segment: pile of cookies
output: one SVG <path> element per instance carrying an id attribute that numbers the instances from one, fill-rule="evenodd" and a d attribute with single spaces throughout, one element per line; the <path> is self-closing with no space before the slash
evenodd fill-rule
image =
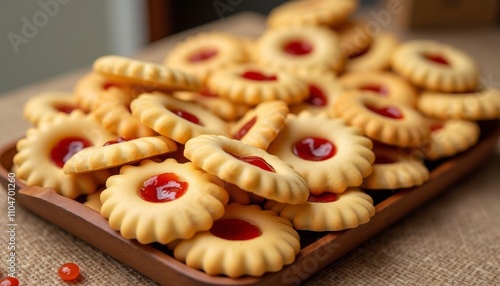
<path id="1" fill-rule="evenodd" d="M 367 223 L 375 213 L 374 201 L 364 190 L 394 190 L 422 185 L 429 179 L 429 171 L 423 161 L 450 157 L 473 146 L 479 138 L 478 120 L 500 119 L 500 92 L 477 85 L 479 74 L 474 60 L 463 51 L 445 44 L 432 41 L 410 41 L 401 43 L 390 33 L 371 34 L 362 22 L 350 17 L 359 4 L 354 0 L 307 0 L 289 2 L 273 9 L 267 20 L 268 28 L 256 39 L 244 38 L 215 31 L 201 33 L 185 39 L 167 54 L 163 63 L 146 62 L 120 56 L 103 56 L 94 62 L 93 71 L 79 80 L 72 93 L 47 92 L 34 97 L 25 105 L 25 117 L 34 125 L 18 143 L 14 159 L 16 176 L 28 184 L 54 188 L 60 194 L 72 199 L 86 197 L 86 205 L 100 212 L 122 236 L 146 244 L 155 242 L 168 245 L 176 258 L 211 275 L 238 277 L 245 275 L 257 276 L 276 271 L 293 262 L 300 249 L 299 231 L 339 231 Z"/>

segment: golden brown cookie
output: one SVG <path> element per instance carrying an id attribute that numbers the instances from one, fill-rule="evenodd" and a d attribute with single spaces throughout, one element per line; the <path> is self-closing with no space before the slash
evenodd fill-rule
<path id="1" fill-rule="evenodd" d="M 399 42 L 396 36 L 390 33 L 382 32 L 372 39 L 371 44 L 366 49 L 354 54 L 350 55 L 346 63 L 345 70 L 346 72 L 361 71 L 380 71 L 389 69 L 391 65 L 391 58 L 392 54 Z"/>
<path id="2" fill-rule="evenodd" d="M 77 99 L 73 95 L 72 93 L 64 92 L 44 92 L 29 99 L 24 106 L 23 110 L 23 114 L 26 119 L 36 126 L 41 123 L 52 120 L 57 114 L 64 113 L 69 114 L 74 110 L 79 108 Z"/>
<path id="3" fill-rule="evenodd" d="M 100 195 L 102 191 L 103 190 L 90 194 L 86 197 L 86 201 L 83 204 L 88 207 L 100 213 L 100 211 L 102 204 L 100 200 Z"/>
<path id="4" fill-rule="evenodd" d="M 348 20 L 333 29 L 338 33 L 339 37 L 340 44 L 340 48 L 344 57 L 348 58 L 355 55 L 359 54 L 368 49 L 372 42 L 372 33 L 368 30 L 366 22 L 358 20 Z"/>

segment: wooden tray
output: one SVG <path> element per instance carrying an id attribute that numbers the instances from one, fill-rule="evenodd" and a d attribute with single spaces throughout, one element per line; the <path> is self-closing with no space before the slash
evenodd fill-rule
<path id="1" fill-rule="evenodd" d="M 214 277 L 189 267 L 173 258 L 170 251 L 160 244 L 142 245 L 132 240 L 125 239 L 109 227 L 107 220 L 98 213 L 78 202 L 58 195 L 51 188 L 27 187 L 17 180 L 18 192 L 15 199 L 23 207 L 144 274 L 162 285 L 276 285 L 294 285 L 320 270 L 406 215 L 449 187 L 467 174 L 469 174 L 495 150 L 496 143 L 500 135 L 500 121 L 481 121 L 481 137 L 477 145 L 467 151 L 446 160 L 428 163 L 431 173 L 431 180 L 424 185 L 416 188 L 400 190 L 396 192 L 386 191 L 371 193 L 376 203 L 376 213 L 370 222 L 353 229 L 340 232 L 300 232 L 302 248 L 294 263 L 275 273 L 268 273 L 261 277 L 246 277 L 235 279 L 220 276 Z M 16 152 L 15 142 L 0 148 L 0 182 L 7 191 L 8 173 L 12 166 L 12 159 Z"/>

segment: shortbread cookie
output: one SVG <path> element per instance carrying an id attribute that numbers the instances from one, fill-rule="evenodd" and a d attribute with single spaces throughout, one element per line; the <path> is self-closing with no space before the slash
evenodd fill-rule
<path id="1" fill-rule="evenodd" d="M 73 95 L 72 93 L 64 92 L 44 92 L 29 99 L 24 106 L 23 110 L 23 114 L 26 119 L 36 126 L 43 122 L 52 120 L 57 114 L 64 113 L 69 114 L 74 110 L 79 108 L 77 99 Z"/>
<path id="2" fill-rule="evenodd" d="M 177 144 L 172 140 L 162 136 L 156 136 L 154 137 L 145 137 L 129 140 L 119 137 L 118 139 L 107 142 L 102 146 L 93 146 L 82 150 L 68 160 L 64 165 L 64 171 L 69 174 L 76 173 L 83 173 L 116 167 L 140 161 L 148 158 L 166 154 L 177 150 Z"/>
<path id="3" fill-rule="evenodd" d="M 338 98 L 334 107 L 335 115 L 345 120 L 347 124 L 361 129 L 365 135 L 374 140 L 390 145 L 405 147 L 418 147 L 425 143 L 430 137 L 430 133 L 425 120 L 415 109 L 410 106 L 393 101 L 376 95 L 372 92 L 354 91 L 348 91 Z"/>
<path id="4" fill-rule="evenodd" d="M 332 70 L 338 73 L 344 68 L 345 59 L 340 48 L 340 42 L 339 38 L 335 32 L 325 27 L 284 27 L 265 31 L 258 41 L 257 49 L 256 53 L 257 61 L 263 65 L 279 69 L 290 70 Z"/>
<path id="5" fill-rule="evenodd" d="M 291 205 L 269 201 L 265 203 L 265 208 L 276 211 L 280 217 L 286 218 L 292 222 L 294 228 L 298 230 L 319 231 L 338 231 L 346 229 L 354 228 L 362 224 L 369 222 L 370 218 L 375 214 L 375 209 L 372 198 L 361 190 L 356 188 L 349 188 L 343 194 L 338 194 L 327 192 L 317 195 L 311 195 L 306 203 L 299 205 Z"/>
<path id="6" fill-rule="evenodd" d="M 246 54 L 242 46 L 238 40 L 232 36 L 227 34 L 216 32 L 204 32 L 193 36 L 189 37 L 175 46 L 167 55 L 164 61 L 165 65 L 185 72 L 196 76 L 199 80 L 203 82 L 207 75 L 212 71 L 227 65 L 244 62 L 246 59 Z"/>
<path id="7" fill-rule="evenodd" d="M 383 147 L 378 146 L 374 148 L 375 157 L 375 161 L 373 165 L 373 172 L 367 177 L 365 178 L 360 188 L 374 190 L 392 190 L 404 188 L 408 188 L 421 185 L 429 180 L 429 171 L 418 154 L 405 151 L 397 148 Z"/>
<path id="8" fill-rule="evenodd" d="M 83 204 L 88 207 L 100 213 L 100 211 L 102 204 L 100 200 L 100 195 L 102 191 L 103 190 L 90 194 L 86 197 L 86 201 Z"/>
<path id="9" fill-rule="evenodd" d="M 190 267 L 202 270 L 209 275 L 225 275 L 232 278 L 240 277 L 244 275 L 255 276 L 260 276 L 267 272 L 276 272 L 281 270 L 283 266 L 293 263 L 300 249 L 299 235 L 292 227 L 289 221 L 276 215 L 273 211 L 261 210 L 257 205 L 245 206 L 234 203 L 227 206 L 223 217 L 216 221 L 210 230 L 197 233 L 193 238 L 181 241 L 175 246 L 174 253 L 175 258 L 185 263 Z"/>
<path id="10" fill-rule="evenodd" d="M 465 92 L 472 91 L 476 88 L 478 81 L 478 70 L 475 61 L 463 51 L 452 46 L 429 40 L 414 40 L 399 45 L 394 52 L 391 61 L 393 70 L 400 74 L 407 79 L 413 84 L 428 91 L 443 92 Z"/>
<path id="11" fill-rule="evenodd" d="M 282 100 L 289 104 L 296 104 L 302 102 L 307 96 L 308 92 L 306 84 L 301 81 L 296 77 L 286 72 L 253 64 L 246 64 L 223 68 L 213 72 L 207 80 L 208 89 L 222 97 L 237 103 L 254 106 L 264 101 L 278 100 Z"/>
<path id="12" fill-rule="evenodd" d="M 74 111 L 69 115 L 61 114 L 54 117 L 52 121 L 42 124 L 36 128 L 29 129 L 25 137 L 17 142 L 17 153 L 13 159 L 16 166 L 16 174 L 19 179 L 25 180 L 27 185 L 32 186 L 51 187 L 59 194 L 73 199 L 82 194 L 88 194 L 94 192 L 97 186 L 105 182 L 110 173 L 106 170 L 86 174 L 70 175 L 64 173 L 63 168 L 66 161 L 82 149 L 92 146 L 101 146 L 106 142 L 116 137 L 104 129 L 94 117 L 86 115 L 78 111 Z"/>
<path id="13" fill-rule="evenodd" d="M 392 33 L 382 32 L 372 39 L 371 44 L 363 50 L 356 54 L 351 54 L 346 63 L 345 70 L 346 72 L 361 71 L 378 71 L 387 70 L 391 64 L 391 57 L 393 52 L 399 43 L 397 38 Z"/>
<path id="14" fill-rule="evenodd" d="M 334 30 L 338 32 L 340 43 L 340 48 L 343 55 L 347 58 L 361 53 L 367 50 L 372 42 L 372 32 L 368 28 L 367 24 L 363 21 L 355 20 L 349 20 L 334 28 Z"/>
<path id="15" fill-rule="evenodd" d="M 288 105 L 282 101 L 271 101 L 267 102 L 263 102 L 253 109 L 247 112 L 241 119 L 231 126 L 231 132 L 232 138 L 252 146 L 265 150 L 276 137 L 284 125 L 285 120 L 289 112 Z"/>
<path id="16" fill-rule="evenodd" d="M 129 84 L 143 87 L 145 91 L 162 90 L 191 90 L 195 91 L 200 89 L 201 85 L 197 78 L 190 74 L 155 63 L 142 61 L 124 57 L 116 56 L 103 56 L 94 61 L 93 70 L 111 80 L 118 82 L 123 82 Z"/>
<path id="17" fill-rule="evenodd" d="M 460 119 L 476 121 L 478 120 L 495 119 L 500 118 L 500 90 L 491 88 L 488 88 L 478 92 L 458 94 L 456 93 L 451 94 L 428 92 L 423 92 L 419 98 L 418 104 L 418 108 L 421 112 L 430 117 L 443 120 L 452 119 Z"/>
<path id="18" fill-rule="evenodd" d="M 393 73 L 377 71 L 367 71 L 363 72 L 358 72 L 346 73 L 339 78 L 339 81 L 346 90 L 360 90 L 374 93 L 389 100 L 405 104 L 406 104 L 416 108 L 418 96 L 417 92 L 414 87 L 401 77 Z"/>
<path id="19" fill-rule="evenodd" d="M 168 95 L 159 93 L 145 93 L 140 96 L 131 103 L 131 108 L 133 116 L 137 118 L 144 124 L 157 132 L 174 140 L 179 143 L 184 144 L 191 138 L 203 134 L 213 134 L 228 135 L 228 127 L 225 122 L 202 107 L 193 103 L 185 102 L 174 98 Z"/>
<path id="20" fill-rule="evenodd" d="M 446 157 L 449 157 L 468 149 L 477 143 L 480 133 L 480 129 L 477 123 L 458 119 L 450 120 L 442 122 L 434 120 L 429 123 L 431 131 L 431 139 L 428 145 L 422 149 L 426 159 L 435 160 Z"/>
<path id="21" fill-rule="evenodd" d="M 184 155 L 196 165 L 209 173 L 218 177 L 224 181 L 235 185 L 244 190 L 268 199 L 272 199 L 281 202 L 286 202 L 292 204 L 297 204 L 305 202 L 309 194 L 309 191 L 306 183 L 297 172 L 292 169 L 287 163 L 261 149 L 246 144 L 234 139 L 230 139 L 224 136 L 208 135 L 201 135 L 190 140 L 185 144 Z"/>
<path id="22" fill-rule="evenodd" d="M 267 21 L 267 25 L 272 28 L 295 26 L 330 26 L 337 25 L 345 21 L 357 8 L 359 4 L 357 0 L 310 0 L 306 1 L 290 1 L 274 8 L 269 14 Z"/>
<path id="23" fill-rule="evenodd" d="M 164 244 L 169 243 L 177 239 L 184 239 L 192 237 L 196 232 L 207 230 L 211 228 L 214 220 L 220 218 L 224 213 L 224 206 L 227 202 L 228 197 L 226 192 L 215 178 L 198 169 L 194 164 L 188 163 L 181 164 L 173 159 L 168 159 L 163 162 L 157 163 L 150 160 L 142 161 L 139 166 L 128 165 L 121 168 L 120 174 L 110 177 L 106 183 L 106 188 L 101 194 L 100 198 L 102 202 L 101 213 L 104 217 L 108 218 L 110 227 L 119 231 L 124 238 L 134 239 L 143 244 L 158 242 Z"/>
<path id="24" fill-rule="evenodd" d="M 268 148 L 268 152 L 290 164 L 306 181 L 312 194 L 319 194 L 326 191 L 337 193 L 343 193 L 347 187 L 360 185 L 363 177 L 369 175 L 372 169 L 371 164 L 375 157 L 371 150 L 372 142 L 361 134 L 359 129 L 346 126 L 342 120 L 330 119 L 326 114 L 314 115 L 307 112 L 302 112 L 298 116 L 290 114 L 287 119 L 284 127 L 278 136 Z"/>
<path id="25" fill-rule="evenodd" d="M 243 205 L 255 204 L 259 204 L 266 200 L 265 198 L 259 196 L 249 192 L 243 190 L 234 184 L 226 183 L 224 185 L 225 190 L 228 192 L 229 198 L 229 203 L 235 202 L 240 204 Z"/>

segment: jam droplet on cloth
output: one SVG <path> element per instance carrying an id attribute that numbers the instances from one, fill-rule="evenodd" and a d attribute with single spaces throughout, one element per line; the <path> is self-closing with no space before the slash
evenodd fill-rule
<path id="1" fill-rule="evenodd" d="M 240 219 L 223 219 L 215 222 L 210 230 L 211 233 L 216 236 L 228 240 L 249 240 L 260 236 L 261 232 L 258 227 Z"/>
<path id="2" fill-rule="evenodd" d="M 399 108 L 395 106 L 389 106 L 379 107 L 372 105 L 367 105 L 366 107 L 371 111 L 382 116 L 393 119 L 401 119 L 404 117 L 403 114 Z"/>
<path id="3" fill-rule="evenodd" d="M 92 145 L 89 141 L 83 138 L 75 137 L 70 137 L 62 139 L 53 146 L 50 152 L 50 157 L 53 163 L 57 166 L 61 168 L 63 167 L 66 161 L 79 151 Z"/>
<path id="4" fill-rule="evenodd" d="M 160 202 L 167 202 L 175 200 L 179 198 L 186 192 L 188 187 L 188 183 L 180 180 L 176 174 L 172 173 L 164 173 L 157 175 L 153 176 L 147 180 L 143 183 L 143 187 L 139 191 L 139 196 L 146 201 L 155 203 Z"/>
<path id="5" fill-rule="evenodd" d="M 78 265 L 74 263 L 66 263 L 62 265 L 61 265 L 58 270 L 58 274 L 62 280 L 67 281 L 75 280 L 79 276 L 80 272 Z"/>
<path id="6" fill-rule="evenodd" d="M 327 140 L 323 138 L 308 137 L 299 141 L 292 146 L 292 150 L 293 154 L 305 160 L 312 161 L 322 161 L 330 158 L 334 156 L 336 152 L 336 148 L 334 144 Z"/>
<path id="7" fill-rule="evenodd" d="M 257 117 L 253 117 L 253 118 L 243 125 L 233 136 L 234 139 L 239 140 L 244 137 L 247 133 L 253 126 L 256 122 L 257 121 Z"/>
<path id="8" fill-rule="evenodd" d="M 328 192 L 323 193 L 318 195 L 310 195 L 307 200 L 308 202 L 321 203 L 327 203 L 335 201 L 339 198 L 338 197 L 336 194 Z"/>
<path id="9" fill-rule="evenodd" d="M 0 286 L 18 286 L 19 284 L 19 282 L 17 278 L 8 276 L 1 279 L 0 280 Z"/>

